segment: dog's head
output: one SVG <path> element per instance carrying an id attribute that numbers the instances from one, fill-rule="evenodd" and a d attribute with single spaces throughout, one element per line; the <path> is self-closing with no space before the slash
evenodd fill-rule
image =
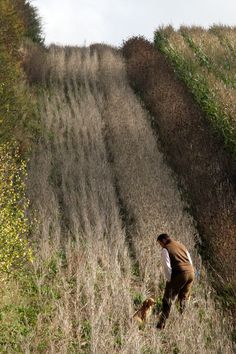
<path id="1" fill-rule="evenodd" d="M 149 298 L 145 300 L 143 304 L 144 307 L 147 308 L 148 308 L 155 305 L 156 302 L 155 301 L 153 298 Z"/>

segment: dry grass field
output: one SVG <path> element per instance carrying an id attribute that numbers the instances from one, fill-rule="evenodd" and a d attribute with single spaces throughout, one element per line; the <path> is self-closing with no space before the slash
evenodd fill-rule
<path id="1" fill-rule="evenodd" d="M 50 46 L 45 48 L 40 15 L 30 0 L 0 0 L 0 7 L 0 155 L 0 282 L 0 353 L 44 354 L 48 353 L 63 354 L 118 354 L 195 353 L 230 354 L 235 351 L 233 340 L 233 321 L 220 304 L 210 282 L 210 278 L 197 251 L 196 244 L 205 244 L 204 233 L 198 234 L 199 225 L 208 223 L 217 235 L 221 224 L 233 238 L 235 232 L 229 221 L 232 196 L 230 184 L 223 179 L 231 165 L 218 163 L 213 144 L 209 150 L 207 129 L 203 128 L 203 139 L 198 140 L 199 132 L 183 122 L 196 108 L 188 110 L 176 93 L 181 93 L 172 73 L 163 69 L 162 85 L 156 85 L 156 69 L 149 64 L 157 59 L 149 45 L 138 51 L 132 49 L 132 65 L 123 59 L 117 50 L 104 44 L 95 44 L 88 48 Z M 235 79 L 231 74 L 235 67 L 235 29 L 215 26 L 208 33 L 195 28 L 190 31 L 184 27 L 174 38 L 179 48 L 170 49 L 171 58 L 179 64 L 189 62 L 206 76 L 215 96 L 228 104 L 223 111 L 215 102 L 206 82 L 199 81 L 207 97 L 204 107 L 215 115 L 218 130 L 223 131 L 227 148 L 234 149 L 235 127 L 234 115 Z M 179 314 L 177 306 L 173 306 L 166 328 L 161 332 L 156 329 L 165 284 L 156 237 L 161 232 L 167 232 L 187 245 L 194 262 L 196 277 L 190 302 L 183 316 Z M 190 181 L 190 190 L 198 197 L 202 189 L 208 189 L 204 200 L 196 198 L 188 205 L 179 190 L 182 180 L 177 167 L 173 173 L 167 162 L 169 152 L 162 140 L 166 129 L 170 145 L 181 157 L 180 171 L 192 171 L 194 181 Z M 158 132 L 154 128 L 153 120 L 131 88 L 126 74 L 133 85 L 138 80 L 142 88 L 158 99 L 152 105 L 161 115 L 163 130 Z M 149 322 L 140 328 L 132 316 L 146 297 L 154 297 L 156 304 Z M 178 143 L 182 136 L 173 132 L 176 122 L 186 126 L 189 130 L 182 129 L 186 139 L 190 129 L 197 142 L 193 151 L 179 149 Z M 234 256 L 234 252 L 226 243 L 216 258 L 219 268 L 226 255 Z M 230 281 L 224 289 L 230 302 L 235 300 L 228 291 L 231 287 Z M 165 89 L 174 94 L 170 104 L 162 98 L 167 97 Z M 202 213 L 188 214 L 194 203 Z M 164 50 L 161 33 L 157 34 L 160 46 Z M 154 87 L 147 79 L 151 71 Z M 207 155 L 202 147 L 207 140 Z M 219 179 L 221 188 L 215 193 Z M 130 80 L 130 68 L 135 76 Z M 228 266 L 227 274 L 235 270 Z M 177 54 L 183 50 L 181 61 Z M 207 45 L 214 38 L 214 46 Z M 193 161 L 201 162 L 193 168 Z M 221 111 L 227 119 L 221 120 Z M 221 201 L 222 210 L 215 201 Z M 195 84 L 192 89 L 199 92 Z M 170 29 L 170 43 L 173 34 Z M 219 55 L 214 57 L 215 49 Z"/>
<path id="2" fill-rule="evenodd" d="M 214 300 L 214 293 L 207 280 L 207 276 L 194 246 L 199 237 L 194 226 L 194 222 L 187 212 L 187 206 L 181 199 L 175 176 L 165 162 L 165 158 L 160 151 L 149 122 L 149 117 L 128 85 L 123 59 L 113 49 L 65 48 L 53 46 L 49 49 L 44 69 L 44 87 L 39 94 L 39 105 L 43 135 L 35 146 L 29 169 L 28 194 L 31 201 L 31 218 L 36 217 L 38 227 L 32 231 L 35 253 L 33 281 L 36 301 L 40 309 L 35 317 L 31 331 L 21 335 L 16 352 L 29 353 L 125 353 L 129 354 L 146 353 L 233 353 L 230 331 L 230 321 L 224 317 L 219 305 Z M 174 305 L 166 329 L 159 333 L 155 328 L 163 290 L 164 280 L 160 264 L 160 250 L 156 244 L 155 239 L 159 232 L 167 232 L 187 245 L 200 275 L 195 282 L 190 304 L 182 318 Z M 158 303 L 150 322 L 144 330 L 140 330 L 131 318 L 140 303 L 147 296 L 153 296 Z M 6 353 L 16 353 L 10 343 L 5 343 L 3 347 Z M 14 297 L 20 302 L 21 291 L 16 287 Z"/>
<path id="3" fill-rule="evenodd" d="M 44 135 L 35 148 L 34 155 L 31 160 L 28 187 L 31 206 L 37 219 L 38 227 L 33 236 L 37 253 L 35 261 L 35 282 L 39 299 L 45 299 L 35 322 L 30 340 L 21 343 L 21 352 L 73 353 L 233 353 L 227 321 L 212 297 L 213 290 L 209 287 L 204 269 L 195 249 L 195 243 L 198 237 L 193 221 L 186 211 L 186 205 L 181 199 L 175 177 L 166 164 L 164 157 L 159 150 L 146 113 L 129 87 L 122 58 L 113 49 L 63 48 L 52 46 L 49 51 L 44 70 L 45 88 L 40 94 L 39 103 Z M 156 235 L 161 232 L 168 232 L 188 246 L 200 275 L 194 286 L 192 297 L 188 308 L 182 319 L 174 306 L 166 329 L 160 333 L 155 328 L 158 306 L 145 330 L 140 330 L 132 320 L 132 315 L 145 297 L 153 296 L 160 305 L 164 282 L 160 262 L 160 251 L 155 242 Z"/>

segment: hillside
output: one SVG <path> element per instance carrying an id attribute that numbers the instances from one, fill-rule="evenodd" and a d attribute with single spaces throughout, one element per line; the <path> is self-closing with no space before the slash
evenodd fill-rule
<path id="1" fill-rule="evenodd" d="M 18 352 L 97 353 L 139 353 L 152 352 L 213 353 L 217 352 L 232 353 L 233 349 L 223 314 L 211 295 L 213 291 L 208 284 L 206 274 L 195 249 L 195 242 L 198 237 L 193 221 L 186 210 L 186 205 L 181 199 L 175 177 L 165 162 L 163 155 L 159 150 L 149 122 L 148 114 L 143 109 L 127 83 L 124 61 L 113 49 L 63 48 L 52 46 L 49 51 L 45 65 L 44 76 L 46 80 L 39 94 L 38 99 L 44 134 L 35 148 L 30 164 L 28 187 L 31 207 L 36 213 L 38 228 L 33 235 L 37 256 L 33 265 L 34 269 L 27 292 L 19 284 L 14 295 L 18 300 L 18 308 L 24 309 L 24 335 L 8 332 L 8 342 L 1 346 L 3 351 L 14 352 L 13 342 L 17 340 Z M 163 279 L 160 263 L 160 250 L 156 247 L 155 236 L 161 231 L 168 231 L 187 244 L 201 275 L 195 283 L 191 304 L 182 320 L 174 308 L 166 331 L 158 334 L 154 326 L 155 316 L 144 331 L 140 331 L 130 318 L 144 297 L 152 295 L 160 302 L 163 289 Z M 17 319 L 16 313 L 12 310 L 11 318 Z M 18 322 L 18 330 L 22 329 L 22 323 Z"/>
<path id="2" fill-rule="evenodd" d="M 1 285 L 0 312 L 0 352 L 5 353 L 176 353 L 233 353 L 235 349 L 232 317 L 222 306 L 212 285 L 211 275 L 215 272 L 223 285 L 225 307 L 232 309 L 234 298 L 232 294 L 234 275 L 233 265 L 234 250 L 228 246 L 234 235 L 234 209 L 232 144 L 227 144 L 219 135 L 215 136 L 186 87 L 175 76 L 173 69 L 166 60 L 149 42 L 139 38 L 124 44 L 123 52 L 104 44 L 96 44 L 89 47 L 44 47 L 40 21 L 35 8 L 27 0 L 2 0 L 0 4 L 0 125 L 0 207 L 0 275 Z M 160 232 L 167 232 L 187 245 L 193 259 L 197 275 L 190 303 L 182 318 L 174 305 L 165 330 L 160 332 L 155 328 L 165 284 L 156 237 Z M 149 324 L 141 331 L 131 317 L 147 296 L 153 296 L 157 303 Z M 214 246 L 216 252 L 220 251 L 215 264 L 209 254 L 209 249 Z M 229 238 L 222 246 L 220 235 L 226 231 Z M 223 256 L 229 259 L 226 265 L 218 262 Z M 227 287 L 225 281 L 225 273 L 230 279 Z M 204 260 L 199 253 L 199 243 Z"/>
<path id="3" fill-rule="evenodd" d="M 232 152 L 225 148 L 225 142 L 222 137 L 222 132 L 216 130 L 215 126 L 194 94 L 187 85 L 179 66 L 172 60 L 162 47 L 155 48 L 151 43 L 140 37 L 131 39 L 124 44 L 123 52 L 127 62 L 127 71 L 130 83 L 139 95 L 152 116 L 151 123 L 154 130 L 160 135 L 162 146 L 168 157 L 168 161 L 178 175 L 184 199 L 189 201 L 190 211 L 196 220 L 201 239 L 199 249 L 205 260 L 213 283 L 221 295 L 225 306 L 235 311 L 235 237 L 236 228 L 235 219 L 236 212 L 235 195 L 235 158 Z M 191 76 L 191 72 L 184 66 L 185 74 Z M 198 83 L 193 75 L 191 82 Z M 179 61 L 184 60 L 184 56 L 179 56 Z M 201 92 L 201 86 L 194 87 Z M 224 117 L 218 116 L 224 123 Z M 196 75 L 198 78 L 198 72 L 196 68 Z"/>

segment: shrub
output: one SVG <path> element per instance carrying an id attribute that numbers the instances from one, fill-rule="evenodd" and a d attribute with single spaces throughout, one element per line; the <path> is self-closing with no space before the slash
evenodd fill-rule
<path id="1" fill-rule="evenodd" d="M 26 162 L 20 159 L 19 150 L 16 144 L 12 143 L 8 143 L 0 145 L 0 218 L 0 274 L 12 275 L 19 271 L 25 263 L 32 260 L 32 254 L 26 238 L 29 232 L 30 225 L 26 216 L 26 211 L 28 207 L 28 201 L 25 195 L 25 185 L 24 180 L 26 176 Z"/>
<path id="2" fill-rule="evenodd" d="M 18 50 L 22 39 L 24 34 L 24 27 L 22 22 L 18 15 L 16 10 L 13 5 L 9 0 L 1 0 L 0 5 L 0 52 L 6 51 L 12 59 L 18 57 Z"/>
<path id="3" fill-rule="evenodd" d="M 42 30 L 41 19 L 39 15 L 36 7 L 32 5 L 31 1 L 27 0 L 12 0 L 12 4 L 13 4 L 15 9 L 16 9 L 19 16 L 22 21 L 24 28 L 24 36 L 32 40 L 32 41 L 36 43 L 43 44 L 44 40 Z"/>
<path id="4" fill-rule="evenodd" d="M 151 43 L 141 36 L 138 37 L 133 37 L 124 42 L 123 43 L 122 52 L 127 61 L 129 76 L 130 81 L 133 86 L 135 90 L 139 91 L 143 89 L 144 91 L 147 80 L 147 67 L 150 63 L 153 57 L 153 51 L 149 49 L 152 48 Z"/>

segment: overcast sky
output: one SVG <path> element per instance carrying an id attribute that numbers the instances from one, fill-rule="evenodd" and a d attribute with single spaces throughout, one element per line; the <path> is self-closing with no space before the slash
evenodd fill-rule
<path id="1" fill-rule="evenodd" d="M 146 0 L 40 0 L 33 0 L 33 4 L 37 7 L 43 20 L 44 31 L 47 44 L 52 43 L 86 45 L 96 42 L 104 42 L 109 44 L 120 45 L 122 41 L 133 35 L 143 35 L 149 39 L 153 39 L 153 33 L 156 28 L 161 25 L 172 24 L 175 28 L 182 24 L 193 25 L 201 25 L 206 27 L 214 23 L 220 23 L 232 25 L 236 24 L 236 0 Z"/>

